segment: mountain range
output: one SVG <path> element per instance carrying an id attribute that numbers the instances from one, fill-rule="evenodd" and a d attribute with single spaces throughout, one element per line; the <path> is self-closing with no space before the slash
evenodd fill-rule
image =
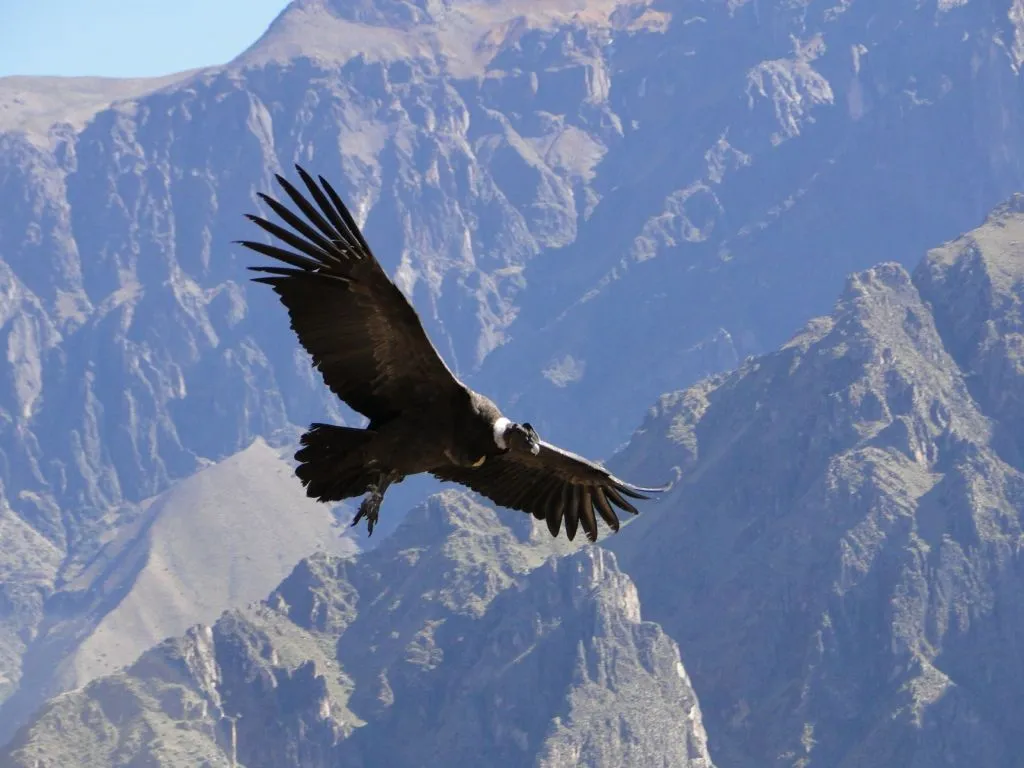
<path id="1" fill-rule="evenodd" d="M 0 386 L 0 742 L 49 695 L 94 682 L 43 707 L 8 758 L 54 760 L 80 749 L 190 765 L 180 747 L 228 765 L 232 731 L 239 761 L 380 761 L 380 728 L 407 730 L 409 754 L 464 760 L 462 749 L 501 749 L 506 763 L 614 765 L 641 758 L 670 765 L 855 765 L 1014 764 L 1017 673 L 1014 580 L 1021 497 L 1020 229 L 1022 16 L 1016 0 L 923 3 L 562 0 L 548 4 L 296 0 L 252 47 L 230 63 L 152 81 L 0 78 L 0 333 L 9 364 Z M 641 484 L 677 477 L 674 492 L 607 542 L 610 554 L 523 537 L 487 552 L 490 561 L 536 546 L 516 567 L 455 568 L 451 615 L 383 614 L 312 629 L 273 594 L 380 595 L 359 579 L 412 546 L 443 572 L 447 537 L 493 512 L 467 497 L 416 484 L 390 499 L 373 543 L 340 531 L 352 510 L 309 506 L 286 466 L 299 429 L 312 420 L 356 421 L 323 390 L 272 297 L 249 289 L 234 240 L 275 174 L 298 160 L 330 178 L 350 203 L 370 242 L 458 373 L 550 439 L 600 459 Z M 345 657 L 396 622 L 426 633 L 401 651 L 477 660 L 436 665 L 374 656 L 387 685 L 346 677 Z M 489 681 L 516 647 L 485 647 L 516 621 L 532 626 L 525 642 L 561 664 L 533 718 L 525 710 L 553 671 L 524 660 L 524 679 L 499 690 Z M 280 749 L 318 749 L 317 755 L 279 755 L 235 717 L 247 707 L 250 720 L 290 711 Z M 439 511 L 470 518 L 413 546 L 409 524 Z M 445 723 L 466 723 L 472 748 L 422 718 L 424 703 L 440 701 Z M 589 579 L 601 585 L 583 601 L 545 604 L 548 592 L 570 596 Z M 294 654 L 271 662 L 277 630 Z M 638 663 L 601 672 L 609 652 Z M 514 513 L 498 509 L 494 531 L 517 525 Z M 74 737 L 54 735 L 88 711 Z"/>
<path id="2" fill-rule="evenodd" d="M 126 669 L 52 700 L 8 747 L 11 766 L 116 764 L 289 766 L 448 765 L 485 753 L 494 765 L 713 765 L 860 766 L 1015 765 L 1022 746 L 1017 726 L 1022 678 L 1024 481 L 1019 421 L 1024 414 L 1024 194 L 996 209 L 982 227 L 929 253 L 913 274 L 890 262 L 851 276 L 831 315 L 814 319 L 779 350 L 661 398 L 613 464 L 619 473 L 663 472 L 678 478 L 670 494 L 611 536 L 582 551 L 527 518 L 496 512 L 459 491 L 444 491 L 416 508 L 377 549 L 357 555 L 318 554 L 302 560 L 268 598 L 160 644 Z"/>

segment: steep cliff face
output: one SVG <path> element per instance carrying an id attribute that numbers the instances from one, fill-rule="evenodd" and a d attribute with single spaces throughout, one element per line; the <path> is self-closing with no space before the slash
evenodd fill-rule
<path id="1" fill-rule="evenodd" d="M 686 391 L 662 398 L 624 459 L 628 467 L 652 460 L 662 472 L 675 466 L 681 475 L 671 498 L 608 543 L 637 584 L 644 610 L 679 642 L 706 715 L 713 753 L 722 765 L 1014 765 L 1023 745 L 1016 722 L 1024 676 L 1018 650 L 1024 633 L 1021 546 L 1024 487 L 1020 449 L 1021 301 L 1024 294 L 1024 218 L 1020 198 L 1013 198 L 977 230 L 930 253 L 912 277 L 896 264 L 883 265 L 852 277 L 832 316 L 815 320 L 779 351 Z"/>
<path id="2" fill-rule="evenodd" d="M 866 0 L 836 3 L 706 1 L 654 5 L 672 18 L 656 44 L 645 38 L 613 38 L 609 46 L 610 105 L 624 130 L 596 170 L 595 189 L 601 198 L 575 240 L 555 257 L 531 262 L 519 320 L 511 331 L 518 342 L 499 349 L 483 366 L 502 396 L 519 395 L 518 408 L 544 416 L 533 420 L 543 431 L 609 453 L 656 397 L 707 374 L 732 368 L 744 357 L 773 350 L 815 314 L 825 313 L 849 273 L 889 260 L 913 267 L 926 249 L 966 231 L 1022 185 L 1022 93 L 1019 80 L 1020 16 L 1016 3 L 945 2 L 889 3 Z"/>
<path id="3" fill-rule="evenodd" d="M 484 752 L 495 765 L 639 765 L 710 766 L 698 706 L 674 644 L 656 625 L 642 622 L 636 592 L 628 578 L 618 570 L 613 556 L 600 549 L 589 549 L 577 555 L 550 560 L 516 586 L 499 595 L 480 621 L 452 621 L 443 626 L 421 654 L 392 669 L 388 679 L 395 701 L 382 718 L 353 734 L 351 747 L 343 751 L 341 765 L 379 765 L 436 766 L 475 762 Z M 401 741 L 390 737 L 401 732 Z"/>
<path id="4" fill-rule="evenodd" d="M 225 614 L 213 627 L 199 627 L 148 652 L 129 669 L 54 700 L 13 744 L 4 764 L 31 766 L 68 761 L 84 767 L 139 762 L 164 766 L 191 764 L 264 766 L 449 765 L 485 754 L 492 765 L 666 765 L 711 768 L 696 700 L 673 642 L 655 625 L 642 621 L 635 589 L 610 554 L 597 548 L 540 564 L 553 549 L 531 541 L 531 528 L 524 518 L 511 530 L 489 509 L 451 492 L 429 499 L 381 547 L 354 560 L 321 555 L 302 561 L 265 603 Z"/>
<path id="5" fill-rule="evenodd" d="M 1024 318 L 1021 277 L 1024 272 L 1020 245 L 1024 236 L 1024 195 L 1018 194 L 994 211 L 985 226 L 932 252 L 914 275 L 915 284 L 932 309 L 937 327 L 950 354 L 964 372 L 966 384 L 982 411 L 991 417 L 994 445 L 1005 460 L 1017 467 L 1024 466 Z"/>

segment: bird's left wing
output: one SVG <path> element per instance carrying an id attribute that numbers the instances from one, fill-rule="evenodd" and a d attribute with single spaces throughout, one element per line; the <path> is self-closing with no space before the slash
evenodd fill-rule
<path id="1" fill-rule="evenodd" d="M 520 451 L 513 451 L 489 458 L 479 467 L 448 466 L 432 472 L 439 479 L 457 482 L 470 488 L 499 505 L 529 513 L 539 520 L 545 520 L 552 535 L 557 536 L 563 521 L 568 539 L 573 540 L 580 525 L 591 542 L 597 539 L 596 514 L 615 532 L 620 525 L 615 506 L 636 515 L 638 511 L 626 498 L 647 499 L 649 493 L 663 492 L 668 487 L 644 488 L 632 485 L 616 477 L 599 465 L 541 440 L 538 455 Z"/>
<path id="2" fill-rule="evenodd" d="M 469 395 L 441 358 L 427 336 L 415 310 L 379 264 L 340 197 L 322 176 L 319 186 L 303 168 L 295 166 L 308 192 L 306 196 L 280 175 L 276 179 L 304 218 L 267 194 L 258 194 L 285 226 L 254 215 L 246 216 L 281 244 L 240 241 L 247 248 L 277 260 L 281 265 L 249 267 L 266 275 L 255 280 L 272 286 L 289 312 L 293 329 L 329 388 L 352 408 L 373 420 L 384 421 L 406 410 L 419 410 L 453 397 Z"/>

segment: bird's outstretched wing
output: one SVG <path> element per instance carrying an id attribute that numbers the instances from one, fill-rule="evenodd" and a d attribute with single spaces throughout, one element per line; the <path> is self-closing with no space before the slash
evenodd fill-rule
<path id="1" fill-rule="evenodd" d="M 251 215 L 246 217 L 290 249 L 251 240 L 238 243 L 287 266 L 258 266 L 249 268 L 268 275 L 254 280 L 271 285 L 289 312 L 292 327 L 329 388 L 352 408 L 373 420 L 386 420 L 405 410 L 419 408 L 452 397 L 463 386 L 445 364 L 427 336 L 415 310 L 377 262 L 350 213 L 330 184 L 320 175 L 319 186 L 303 168 L 295 166 L 309 193 L 304 195 L 279 174 L 276 179 L 305 219 L 263 192 L 258 195 L 288 227 Z"/>
<path id="2" fill-rule="evenodd" d="M 646 494 L 666 491 L 668 486 L 657 488 L 641 488 L 622 481 L 596 463 L 540 440 L 540 451 L 537 455 L 521 451 L 511 451 L 488 459 L 479 467 L 448 466 L 432 472 L 439 479 L 457 482 L 474 490 L 499 505 L 529 513 L 539 520 L 545 520 L 552 535 L 557 536 L 563 521 L 568 539 L 573 540 L 580 525 L 591 542 L 597 539 L 596 513 L 615 532 L 620 528 L 615 506 L 636 515 L 638 510 L 625 498 L 648 499 Z"/>

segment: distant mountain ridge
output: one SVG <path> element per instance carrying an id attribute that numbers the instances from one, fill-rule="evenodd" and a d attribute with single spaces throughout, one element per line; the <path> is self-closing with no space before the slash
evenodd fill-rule
<path id="1" fill-rule="evenodd" d="M 0 78 L 0 133 L 18 134 L 32 142 L 47 148 L 52 141 L 59 141 L 71 132 L 82 130 L 95 115 L 117 101 L 134 99 L 187 78 L 198 70 L 192 70 L 162 77 L 146 78 L 129 78 L 10 76 Z"/>

